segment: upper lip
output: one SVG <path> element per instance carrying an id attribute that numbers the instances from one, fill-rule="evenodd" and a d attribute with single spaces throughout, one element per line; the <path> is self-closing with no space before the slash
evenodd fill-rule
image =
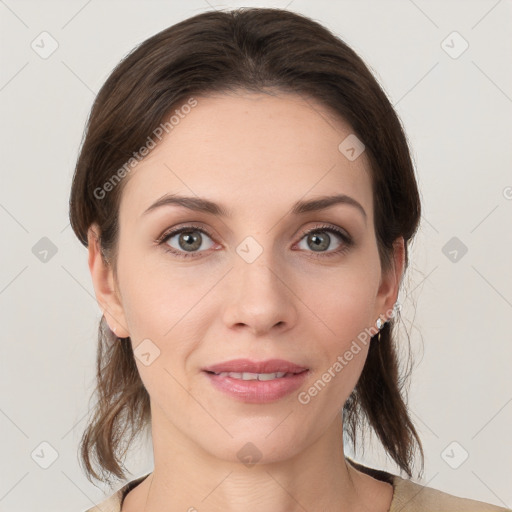
<path id="1" fill-rule="evenodd" d="M 261 361 L 254 361 L 247 359 L 233 359 L 235 360 L 226 361 L 203 368 L 202 370 L 217 373 L 225 372 L 250 373 L 274 373 L 278 372 L 293 373 L 300 373 L 308 369 L 306 368 L 286 360 L 278 359 L 272 359 Z"/>

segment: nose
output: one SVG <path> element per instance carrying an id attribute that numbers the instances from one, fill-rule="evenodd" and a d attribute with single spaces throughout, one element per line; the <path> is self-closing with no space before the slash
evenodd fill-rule
<path id="1" fill-rule="evenodd" d="M 230 280 L 228 288 L 229 298 L 226 302 L 224 313 L 224 324 L 231 329 L 245 329 L 255 336 L 266 336 L 274 330 L 282 332 L 293 327 L 297 320 L 297 301 L 293 293 L 293 284 L 288 273 L 283 271 L 272 262 L 270 257 L 264 257 L 265 251 L 256 261 L 249 263 L 240 258 L 235 263 L 235 267 L 230 273 Z"/>

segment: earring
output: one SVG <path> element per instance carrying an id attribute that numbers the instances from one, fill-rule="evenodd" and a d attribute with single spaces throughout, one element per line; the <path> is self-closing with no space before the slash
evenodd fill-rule
<path id="1" fill-rule="evenodd" d="M 377 341 L 380 342 L 381 332 L 380 332 L 386 322 L 385 322 L 379 317 L 376 322 L 376 326 L 379 332 L 378 331 L 377 337 Z"/>

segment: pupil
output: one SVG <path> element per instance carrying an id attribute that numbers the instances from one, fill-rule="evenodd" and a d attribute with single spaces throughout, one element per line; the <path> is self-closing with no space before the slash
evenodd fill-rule
<path id="1" fill-rule="evenodd" d="M 325 249 L 328 247 L 330 238 L 327 234 L 325 235 L 319 236 L 318 234 L 314 234 L 310 236 L 310 240 L 313 244 L 313 248 L 316 252 L 319 249 Z M 326 240 L 322 241 L 322 236 L 326 237 Z"/>
<path id="2" fill-rule="evenodd" d="M 184 241 L 186 245 L 187 244 L 192 244 L 187 248 L 197 249 L 201 246 L 200 241 L 198 236 L 194 236 L 189 233 L 182 233 L 182 236 L 180 237 L 180 241 Z M 196 242 L 195 244 L 193 243 Z"/>

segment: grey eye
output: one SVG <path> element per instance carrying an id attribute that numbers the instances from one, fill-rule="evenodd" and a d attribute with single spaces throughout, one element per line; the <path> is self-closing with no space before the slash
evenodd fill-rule
<path id="1" fill-rule="evenodd" d="M 177 233 L 170 234 L 166 241 L 166 243 L 178 251 L 195 252 L 202 248 L 203 250 L 212 247 L 203 247 L 204 237 L 210 238 L 207 234 L 197 229 L 187 229 L 189 230 L 184 230 Z M 172 244 L 170 240 L 177 238 L 177 242 L 178 246 Z"/>
<path id="2" fill-rule="evenodd" d="M 329 249 L 329 247 L 332 241 L 332 237 L 327 233 L 327 230 L 319 230 L 307 234 L 301 241 L 298 248 L 305 249 L 310 249 L 315 252 L 323 252 Z M 304 240 L 307 245 L 306 247 L 300 245 Z M 339 243 L 337 247 L 331 248 L 333 250 L 337 249 L 341 244 Z M 339 235 L 333 234 L 339 238 Z"/>

